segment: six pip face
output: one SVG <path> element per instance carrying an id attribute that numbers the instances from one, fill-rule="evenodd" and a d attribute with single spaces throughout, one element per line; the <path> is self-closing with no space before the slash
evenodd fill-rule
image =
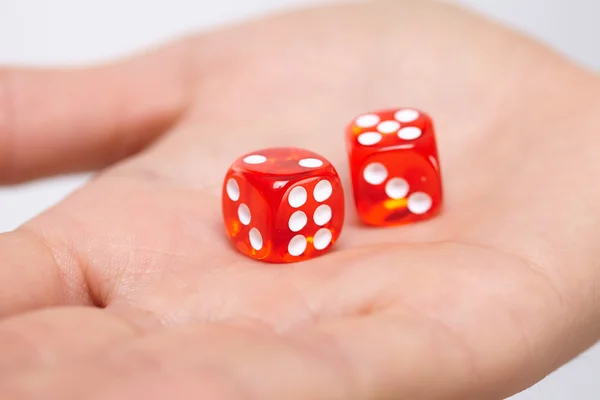
<path id="1" fill-rule="evenodd" d="M 338 239 L 343 228 L 345 209 L 343 188 L 337 172 L 331 163 L 319 154 L 299 148 L 270 148 L 256 151 L 239 157 L 230 167 L 224 180 L 222 192 L 222 206 L 227 235 L 236 249 L 248 257 L 266 262 L 279 263 L 297 262 L 320 256 L 329 251 Z M 346 136 L 354 200 L 359 216 L 364 224 L 378 226 L 391 226 L 419 222 L 433 217 L 439 213 L 442 205 L 442 188 L 439 161 L 433 123 L 425 113 L 412 109 L 394 109 L 364 114 L 353 120 L 346 130 Z"/>

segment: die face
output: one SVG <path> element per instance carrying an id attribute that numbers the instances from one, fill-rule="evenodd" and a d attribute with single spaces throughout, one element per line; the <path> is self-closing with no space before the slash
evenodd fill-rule
<path id="1" fill-rule="evenodd" d="M 315 153 L 303 149 L 287 148 L 262 149 L 243 156 L 234 162 L 226 178 L 223 188 L 223 212 L 228 235 L 239 251 L 255 259 L 276 263 L 295 262 L 318 256 L 330 249 L 340 234 L 344 216 L 344 196 L 340 180 L 334 168 L 327 160 Z M 239 176 L 245 189 L 240 189 L 239 197 L 245 200 L 234 201 L 237 193 L 233 183 L 228 190 L 228 179 Z M 252 242 L 253 234 L 256 243 L 259 233 L 262 240 L 262 246 L 254 246 Z M 248 212 L 257 218 L 254 222 L 246 225 Z M 327 221 L 327 207 L 318 207 L 324 204 L 331 208 L 331 216 Z M 248 206 L 248 210 L 238 211 L 241 204 Z M 315 220 L 323 225 L 317 227 Z"/>
<path id="2" fill-rule="evenodd" d="M 247 172 L 253 175 L 259 176 L 263 179 L 271 178 L 277 181 L 285 181 L 291 179 L 298 179 L 304 175 L 309 175 L 317 171 L 325 171 L 333 166 L 321 156 L 315 153 L 304 149 L 292 148 L 270 148 L 253 152 L 243 156 L 236 160 L 232 166 L 232 169 Z"/>
<path id="3" fill-rule="evenodd" d="M 430 118 L 426 114 L 414 109 L 394 109 L 360 116 L 351 123 L 347 131 L 347 141 L 355 203 L 361 220 L 366 224 L 379 226 L 407 224 L 429 219 L 439 213 L 443 198 L 440 169 L 433 125 Z"/>
<path id="4" fill-rule="evenodd" d="M 441 206 L 442 194 L 437 163 L 433 163 L 430 158 L 425 158 L 419 154 L 409 150 L 388 150 L 376 152 L 365 158 L 363 163 L 356 168 L 356 173 L 353 180 L 353 186 L 358 214 L 365 223 L 378 226 L 406 224 L 428 219 L 437 214 Z"/>
<path id="5" fill-rule="evenodd" d="M 269 206 L 260 192 L 248 179 L 247 175 L 238 171 L 230 170 L 225 179 L 222 194 L 222 209 L 227 234 L 231 241 L 240 252 L 255 259 L 261 260 L 266 258 L 271 252 L 272 243 L 270 234 L 272 223 L 269 211 Z"/>
<path id="6" fill-rule="evenodd" d="M 356 118 L 349 126 L 347 130 L 347 144 L 353 158 L 359 160 L 369 155 L 374 151 L 379 151 L 395 149 L 402 149 L 413 150 L 425 156 L 438 157 L 433 125 L 430 117 L 424 112 L 414 109 L 401 108 L 386 110 L 375 113 L 364 114 Z"/>
<path id="7" fill-rule="evenodd" d="M 321 172 L 313 177 L 295 182 L 290 186 L 279 208 L 275 226 L 275 238 L 274 249 L 277 253 L 276 257 L 284 262 L 296 262 L 320 256 L 330 250 L 337 240 L 342 230 L 345 212 L 343 188 L 337 173 L 333 170 Z"/>

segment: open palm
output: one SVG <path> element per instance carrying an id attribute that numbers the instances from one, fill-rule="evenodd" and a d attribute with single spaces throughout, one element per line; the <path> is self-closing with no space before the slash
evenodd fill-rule
<path id="1" fill-rule="evenodd" d="M 110 166 L 82 189 L 15 232 L 0 236 L 0 349 L 0 398 L 118 399 L 140 398 L 263 399 L 497 399 L 524 389 L 598 339 L 598 234 L 600 188 L 590 184 L 600 178 L 599 138 L 592 133 L 599 95 L 597 78 L 522 37 L 450 7 L 427 2 L 384 1 L 295 12 L 192 38 L 115 65 L 71 71 L 1 71 L 0 133 L 3 181 L 12 182 L 61 172 Z M 357 113 L 397 106 L 417 107 L 428 111 L 436 121 L 446 200 L 443 215 L 428 222 L 398 228 L 376 229 L 361 226 L 351 208 L 336 251 L 308 262 L 282 266 L 257 263 L 235 252 L 224 237 L 219 198 L 225 170 L 237 156 L 263 147 L 296 146 L 316 151 L 332 161 L 348 184 L 343 128 Z"/>

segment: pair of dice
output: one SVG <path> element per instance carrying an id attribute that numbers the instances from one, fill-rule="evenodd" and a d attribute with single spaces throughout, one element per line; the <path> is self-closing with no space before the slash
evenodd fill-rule
<path id="1" fill-rule="evenodd" d="M 333 165 L 323 157 L 311 151 L 295 148 L 270 148 L 242 156 L 232 164 L 224 180 L 222 199 L 223 214 L 228 236 L 238 250 L 251 258 L 267 262 L 284 263 L 301 261 L 319 256 L 331 249 L 341 233 L 344 222 L 345 206 L 344 193 L 341 181 Z M 361 115 L 347 127 L 346 136 L 354 198 L 359 217 L 366 224 L 374 226 L 388 226 L 412 223 L 428 219 L 438 214 L 442 203 L 442 186 L 437 148 L 432 121 L 428 115 L 415 109 L 394 109 Z"/>

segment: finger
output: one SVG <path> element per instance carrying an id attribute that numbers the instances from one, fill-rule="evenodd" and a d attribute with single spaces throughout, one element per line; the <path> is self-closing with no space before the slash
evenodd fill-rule
<path id="1" fill-rule="evenodd" d="M 136 336 L 136 331 L 131 325 L 109 313 L 96 308 L 90 308 L 65 307 L 36 311 L 0 320 L 0 376 L 4 373 L 14 373 L 32 368 L 48 367 L 55 368 L 62 364 L 87 356 L 91 356 L 107 348 L 123 341 L 130 340 Z"/>
<path id="2" fill-rule="evenodd" d="M 0 68 L 0 183 L 10 183 L 60 173 L 100 168 L 138 151 L 159 135 L 178 118 L 188 104 L 191 83 L 188 71 L 192 67 L 186 41 L 115 64 L 91 68 L 69 69 L 38 69 Z"/>
<path id="3" fill-rule="evenodd" d="M 0 235 L 0 308 L 0 317 L 37 308 L 63 304 L 91 304 L 92 300 L 88 296 L 84 279 L 79 270 L 72 262 L 59 263 L 56 258 L 57 254 L 53 250 L 41 237 L 25 231 L 19 231 Z M 66 254 L 59 257 L 66 257 Z"/>

